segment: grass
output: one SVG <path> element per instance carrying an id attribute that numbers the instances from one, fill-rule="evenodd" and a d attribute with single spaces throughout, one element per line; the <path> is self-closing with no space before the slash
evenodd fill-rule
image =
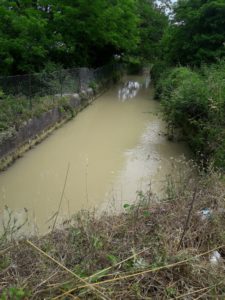
<path id="1" fill-rule="evenodd" d="M 0 99 L 0 135 L 6 134 L 8 132 L 13 129 L 14 131 L 18 130 L 20 126 L 30 119 L 34 117 L 39 117 L 45 112 L 57 107 L 63 111 L 69 104 L 69 97 L 55 98 L 48 96 L 45 97 L 33 98 L 30 103 L 29 99 L 22 97 L 17 98 L 12 96 L 3 96 Z"/>
<path id="2" fill-rule="evenodd" d="M 14 240 L 2 239 L 0 254 L 0 280 L 1 300 L 6 299 L 216 299 L 225 297 L 224 261 L 225 251 L 225 204 L 224 200 L 225 192 L 223 181 L 219 174 L 212 172 L 205 174 L 201 171 L 189 169 L 183 161 L 178 176 L 168 178 L 165 187 L 165 195 L 161 202 L 156 202 L 155 197 L 150 190 L 147 194 L 139 193 L 139 200 L 133 205 L 125 204 L 124 212 L 120 214 L 96 216 L 94 212 L 83 211 L 78 213 L 67 222 L 62 230 L 55 229 L 50 233 L 41 237 L 33 237 L 29 239 Z M 209 261 L 214 251 L 218 251 L 221 256 L 221 262 L 213 264 Z M 210 214 L 204 219 L 202 211 L 206 208 L 210 209 Z"/>

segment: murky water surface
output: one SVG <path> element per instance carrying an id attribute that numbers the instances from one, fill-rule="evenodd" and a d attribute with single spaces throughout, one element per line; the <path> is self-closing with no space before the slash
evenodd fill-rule
<path id="1" fill-rule="evenodd" d="M 113 202 L 117 209 L 124 203 L 132 202 L 137 198 L 136 190 L 146 191 L 150 183 L 154 192 L 159 192 L 166 174 L 171 171 L 170 157 L 176 158 L 188 152 L 183 144 L 169 142 L 165 136 L 165 125 L 158 114 L 159 108 L 159 103 L 153 100 L 153 89 L 148 87 L 149 78 L 136 77 L 125 79 L 123 83 L 111 89 L 83 111 L 73 120 L 52 134 L 49 138 L 27 153 L 6 171 L 0 174 L 0 209 L 1 221 L 5 219 L 5 225 L 11 210 L 13 210 L 12 219 L 16 218 L 19 225 L 28 214 L 29 222 L 26 230 L 31 231 L 35 229 L 42 233 L 46 232 L 53 224 L 54 216 L 58 209 L 63 189 L 65 184 L 65 191 L 63 196 L 59 214 L 58 222 L 65 218 L 82 209 L 94 208 L 101 209 L 106 207 L 108 202 Z M 69 175 L 66 181 L 67 170 Z"/>

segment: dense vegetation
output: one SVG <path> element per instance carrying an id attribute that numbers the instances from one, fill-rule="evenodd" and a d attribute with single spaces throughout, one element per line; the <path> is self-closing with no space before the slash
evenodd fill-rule
<path id="1" fill-rule="evenodd" d="M 200 70 L 194 71 L 187 67 L 179 67 L 172 69 L 162 77 L 157 86 L 157 96 L 161 98 L 163 112 L 168 123 L 169 129 L 169 134 L 172 138 L 177 133 L 176 129 L 181 129 L 182 136 L 189 144 L 194 153 L 197 155 L 197 158 L 204 161 L 212 161 L 219 168 L 225 170 L 225 83 L 225 61 L 208 66 L 203 66 Z"/>
<path id="2" fill-rule="evenodd" d="M 165 31 L 162 39 L 160 43 L 161 47 L 160 60 L 155 65 L 153 69 L 153 73 L 156 83 L 156 97 L 161 99 L 164 116 L 168 122 L 169 132 L 169 136 L 171 137 L 177 134 L 179 129 L 182 136 L 188 143 L 198 159 L 200 159 L 205 165 L 207 161 L 211 162 L 222 170 L 225 170 L 225 149 L 224 145 L 225 129 L 225 63 L 224 59 L 225 55 L 225 2 L 222 0 L 179 0 L 174 6 L 174 15 L 170 25 Z"/>
<path id="3" fill-rule="evenodd" d="M 61 66 L 65 68 L 70 68 L 76 66 L 98 66 L 107 63 L 112 59 L 114 55 L 121 55 L 134 58 L 141 54 L 145 59 L 150 60 L 154 57 L 157 50 L 157 44 L 163 33 L 163 29 L 167 24 L 167 18 L 163 12 L 164 6 L 157 6 L 154 0 L 97 0 L 93 1 L 85 0 L 67 0 L 63 1 L 59 0 L 2 0 L 0 6 L 0 75 L 18 74 L 34 72 L 40 71 L 44 69 L 51 70 Z"/>
<path id="4" fill-rule="evenodd" d="M 224 57 L 225 53 L 225 4 L 224 0 L 178 0 L 174 7 L 174 16 L 170 25 L 165 32 L 162 43 L 164 57 L 169 63 L 174 64 L 178 63 L 183 65 L 200 66 L 203 62 L 210 63 L 220 58 Z"/>

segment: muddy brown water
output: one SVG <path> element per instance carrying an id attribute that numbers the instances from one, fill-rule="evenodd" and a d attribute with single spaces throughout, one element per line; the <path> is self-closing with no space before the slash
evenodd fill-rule
<path id="1" fill-rule="evenodd" d="M 0 210 L 1 222 L 6 226 L 11 213 L 11 226 L 15 220 L 16 227 L 28 217 L 28 222 L 25 227 L 27 231 L 32 232 L 36 230 L 40 233 L 44 233 L 52 226 L 58 209 L 67 171 L 69 166 L 68 176 L 57 222 L 58 223 L 82 209 L 96 208 L 98 210 L 114 205 L 116 209 L 121 208 L 123 204 L 133 202 L 137 197 L 137 191 L 147 191 L 150 183 L 153 191 L 160 192 L 165 175 L 171 172 L 171 157 L 177 158 L 189 154 L 185 144 L 169 142 L 165 136 L 165 125 L 159 114 L 159 103 L 153 100 L 153 88 L 148 86 L 150 78 L 136 77 L 128 77 L 121 84 L 112 88 L 83 111 L 74 119 L 56 131 L 43 142 L 27 153 L 13 164 L 8 170 L 0 174 Z"/>

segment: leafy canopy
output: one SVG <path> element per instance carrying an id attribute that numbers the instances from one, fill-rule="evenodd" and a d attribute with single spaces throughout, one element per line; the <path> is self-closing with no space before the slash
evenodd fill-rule
<path id="1" fill-rule="evenodd" d="M 225 56 L 225 4 L 224 0 L 178 0 L 174 7 L 174 18 L 171 25 L 166 32 L 164 36 L 162 46 L 165 51 L 165 56 L 170 63 L 177 63 L 193 65 L 199 65 L 203 62 L 213 62 L 217 59 Z"/>
<path id="2" fill-rule="evenodd" d="M 167 23 L 167 18 L 163 11 L 166 1 L 162 1 L 162 6 L 157 6 L 153 0 L 41 0 L 2 0 L 0 7 L 0 75 L 36 72 L 46 68 L 61 66 L 68 68 L 70 67 L 88 66 L 95 67 L 109 62 L 115 54 L 121 54 L 142 57 L 142 60 L 147 61 L 154 59 L 159 50 L 157 45 L 163 34 L 163 29 Z"/>

